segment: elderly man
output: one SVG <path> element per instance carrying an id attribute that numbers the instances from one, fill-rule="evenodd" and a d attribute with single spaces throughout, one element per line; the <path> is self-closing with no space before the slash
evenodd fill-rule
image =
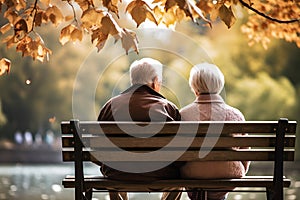
<path id="1" fill-rule="evenodd" d="M 111 99 L 104 105 L 99 114 L 98 121 L 142 121 L 146 122 L 161 121 L 177 121 L 181 119 L 180 114 L 176 106 L 162 96 L 159 92 L 161 88 L 162 76 L 162 70 L 163 66 L 159 61 L 149 58 L 142 58 L 144 59 L 134 61 L 130 67 L 130 75 L 131 87 L 130 87 L 119 95 Z M 103 175 L 112 179 L 123 180 L 134 180 L 143 181 L 167 178 L 179 178 L 179 168 L 178 163 L 175 162 L 161 169 L 155 171 L 143 173 L 131 173 L 117 170 L 102 164 L 101 169 Z M 173 199 L 180 199 L 181 192 L 172 192 L 170 193 L 164 193 L 162 199 L 168 200 Z M 110 192 L 110 196 L 111 200 L 127 199 L 127 193 L 122 193 Z"/>

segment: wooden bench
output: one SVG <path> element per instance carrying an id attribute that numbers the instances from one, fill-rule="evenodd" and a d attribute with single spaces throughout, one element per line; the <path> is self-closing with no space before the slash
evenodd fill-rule
<path id="1" fill-rule="evenodd" d="M 290 186 L 291 180 L 283 176 L 283 161 L 294 161 L 295 144 L 296 122 L 285 119 L 281 119 L 277 121 L 215 122 L 169 122 L 163 123 L 157 122 L 153 123 L 133 122 L 112 122 L 82 121 L 74 120 L 61 123 L 63 154 L 63 162 L 74 162 L 75 176 L 67 175 L 62 183 L 65 188 L 75 188 L 75 199 L 91 199 L 95 191 L 160 192 L 162 188 L 182 187 L 196 189 L 202 191 L 204 200 L 207 190 L 230 187 L 244 187 L 249 188 L 262 187 L 266 189 L 267 199 L 283 199 L 284 195 L 283 188 Z M 99 175 L 92 176 L 84 175 L 83 163 L 96 161 L 107 162 L 133 162 L 140 161 L 171 162 L 175 160 L 182 161 L 234 161 L 238 160 L 253 161 L 267 161 L 274 163 L 273 174 L 266 176 L 248 176 L 238 179 L 188 180 L 184 179 L 176 180 L 163 180 L 147 182 L 123 181 L 110 180 Z M 251 147 L 251 149 L 231 149 L 236 146 L 243 147 Z M 154 152 L 153 156 L 148 156 L 148 152 Z M 242 135 L 234 133 L 247 133 Z"/>

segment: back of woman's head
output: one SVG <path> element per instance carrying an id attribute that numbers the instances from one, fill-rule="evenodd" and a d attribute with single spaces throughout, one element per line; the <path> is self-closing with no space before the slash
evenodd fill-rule
<path id="1" fill-rule="evenodd" d="M 219 94 L 223 88 L 225 83 L 224 76 L 222 72 L 220 70 L 216 65 L 208 63 L 201 63 L 196 65 L 190 70 L 189 84 L 191 88 L 197 95 L 205 93 L 214 94 Z"/>
<path id="2" fill-rule="evenodd" d="M 130 78 L 131 84 L 147 84 L 152 83 L 155 78 L 156 77 L 157 77 L 159 82 L 163 81 L 162 80 L 162 71 L 163 65 L 158 61 L 154 59 L 150 58 L 142 58 L 142 59 L 134 61 L 130 66 Z"/>

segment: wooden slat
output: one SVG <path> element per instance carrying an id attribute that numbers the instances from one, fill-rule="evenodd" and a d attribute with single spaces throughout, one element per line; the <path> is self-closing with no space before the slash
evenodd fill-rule
<path id="1" fill-rule="evenodd" d="M 102 177 L 89 177 L 85 178 L 85 188 L 97 188 L 102 190 L 113 189 L 120 191 L 143 191 L 147 192 L 156 191 L 162 191 L 162 188 L 171 188 L 178 187 L 195 188 L 210 189 L 232 187 L 272 187 L 273 183 L 273 178 L 266 176 L 255 177 L 247 176 L 248 177 L 237 179 L 221 179 L 199 180 L 182 179 L 172 180 L 163 180 L 147 182 L 143 182 L 141 187 L 141 182 L 127 181 L 119 181 L 106 179 Z M 65 188 L 74 188 L 74 178 L 69 177 L 63 180 L 63 184 Z M 290 179 L 284 178 L 284 187 L 289 187 L 291 182 Z"/>
<path id="2" fill-rule="evenodd" d="M 250 145 L 252 147 L 274 147 L 276 139 L 275 135 L 269 136 L 249 136 L 221 137 L 218 138 L 214 137 L 207 137 L 206 140 L 205 145 L 202 144 L 205 137 L 199 137 L 195 138 L 190 146 L 194 148 L 199 147 L 210 147 L 213 143 L 215 147 L 230 147 L 239 145 L 241 147 L 245 147 Z M 115 137 L 111 137 L 110 141 L 120 148 L 127 147 L 143 148 L 152 147 L 158 148 L 166 146 L 174 137 L 163 137 L 141 138 L 137 138 Z M 91 136 L 83 136 L 82 140 L 85 147 L 109 147 L 113 146 L 108 142 L 104 142 L 103 137 L 98 137 L 89 135 Z M 74 147 L 74 140 L 73 136 L 62 136 L 62 147 Z M 295 135 L 287 135 L 285 138 L 285 147 L 295 147 Z M 172 146 L 177 147 L 185 147 L 185 144 L 181 142 L 189 140 L 191 139 L 186 137 L 181 137 L 180 140 L 174 142 Z"/>
<path id="3" fill-rule="evenodd" d="M 130 162 L 139 161 L 143 162 L 154 161 L 166 162 L 181 161 L 200 161 L 199 155 L 199 151 L 192 150 L 186 151 L 164 151 L 160 150 L 154 154 L 145 154 L 149 152 L 139 152 L 144 154 L 133 153 L 129 153 L 125 151 L 118 151 L 114 150 L 110 151 L 106 150 L 101 152 L 97 151 L 89 153 L 90 152 L 83 152 L 85 162 L 86 161 L 96 161 L 96 160 L 104 162 L 109 161 Z M 201 152 L 205 154 L 207 153 L 206 157 L 202 158 L 201 161 L 219 160 L 220 161 L 234 161 L 238 160 L 253 161 L 273 161 L 275 153 L 274 150 L 270 150 L 268 149 L 264 150 L 250 149 L 243 149 L 238 151 L 228 150 L 223 150 L 207 152 L 203 151 Z M 285 150 L 283 155 L 285 161 L 294 161 L 294 150 Z M 74 151 L 63 151 L 63 161 L 74 161 Z"/>
<path id="4" fill-rule="evenodd" d="M 191 122 L 187 121 L 183 122 L 165 122 L 167 123 L 159 122 L 148 123 L 142 122 L 101 122 L 81 121 L 79 125 L 82 133 L 99 134 L 104 132 L 110 134 L 122 134 L 130 131 L 133 134 L 151 134 L 155 133 L 170 134 L 178 134 L 179 132 L 183 134 L 193 134 L 196 132 L 206 134 L 209 129 L 212 133 L 215 130 L 220 131 L 224 134 L 233 133 L 270 133 L 275 132 L 278 125 L 278 121 L 261 121 L 233 122 L 229 121 L 221 122 L 213 121 L 215 122 Z M 70 134 L 72 131 L 70 133 L 71 125 L 67 122 L 62 122 L 61 126 L 62 128 L 62 134 Z M 296 129 L 296 122 L 292 121 L 288 124 L 287 133 L 295 133 Z"/>

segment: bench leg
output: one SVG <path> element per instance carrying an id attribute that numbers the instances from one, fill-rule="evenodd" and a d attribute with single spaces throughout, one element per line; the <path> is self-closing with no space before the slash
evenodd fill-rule
<path id="1" fill-rule="evenodd" d="M 193 191 L 192 194 L 192 199 L 197 200 L 207 200 L 207 191 L 203 190 L 199 190 L 197 191 Z"/>
<path id="2" fill-rule="evenodd" d="M 272 197 L 271 192 L 271 188 L 266 188 L 266 194 L 267 200 L 271 200 L 271 195 Z"/>
<path id="3" fill-rule="evenodd" d="M 121 192 L 109 191 L 110 200 L 128 200 L 127 193 L 128 192 Z"/>
<path id="4" fill-rule="evenodd" d="M 85 194 L 85 196 L 87 200 L 91 200 L 92 198 L 93 193 L 93 189 L 91 188 L 87 190 Z"/>
<path id="5" fill-rule="evenodd" d="M 79 188 L 75 188 L 75 200 L 85 200 L 86 199 L 84 195 L 80 189 Z"/>
<path id="6" fill-rule="evenodd" d="M 273 188 L 266 188 L 266 190 L 267 200 L 283 200 L 282 192 L 280 191 L 278 191 Z"/>

